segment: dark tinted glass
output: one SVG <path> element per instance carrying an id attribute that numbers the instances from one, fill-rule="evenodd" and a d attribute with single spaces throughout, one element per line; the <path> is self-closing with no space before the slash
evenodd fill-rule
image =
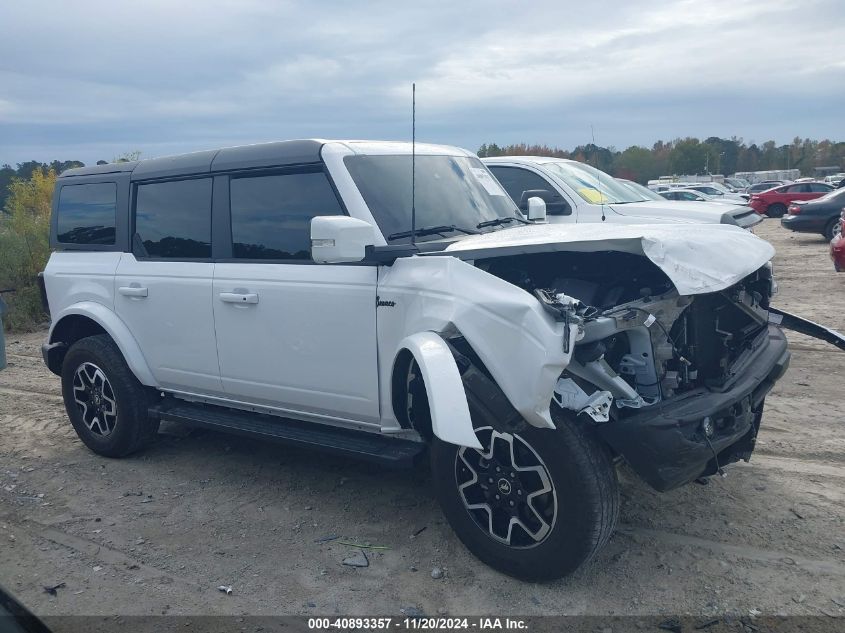
<path id="1" fill-rule="evenodd" d="M 136 198 L 135 229 L 146 250 L 146 256 L 161 258 L 209 258 L 211 254 L 211 203 L 212 179 L 206 178 L 189 180 L 138 185 Z"/>
<path id="2" fill-rule="evenodd" d="M 804 184 L 796 184 L 788 187 L 784 189 L 784 193 L 805 193 L 809 191 L 808 185 Z"/>
<path id="3" fill-rule="evenodd" d="M 310 259 L 310 220 L 316 216 L 341 215 L 343 211 L 325 174 L 321 172 L 303 173 L 234 178 L 230 182 L 231 219 L 234 257 L 246 259 L 290 259 L 305 260 Z"/>
<path id="4" fill-rule="evenodd" d="M 60 191 L 58 207 L 57 230 L 57 240 L 62 243 L 111 245 L 115 243 L 116 199 L 116 185 L 112 182 L 63 186 Z"/>
<path id="5" fill-rule="evenodd" d="M 816 193 L 821 192 L 829 192 L 832 188 L 822 183 L 810 183 L 809 186 L 811 191 Z"/>
<path id="6" fill-rule="evenodd" d="M 499 181 L 508 194 L 515 203 L 519 205 L 523 191 L 534 190 L 547 190 L 551 193 L 555 193 L 554 187 L 542 177 L 529 171 L 523 169 L 511 167 L 498 167 L 494 165 L 488 165 L 489 168 Z"/>
<path id="7" fill-rule="evenodd" d="M 407 243 L 411 238 L 404 234 L 411 228 L 412 202 L 415 209 L 416 228 L 448 227 L 445 232 L 435 232 L 417 237 L 417 241 L 436 240 L 462 232 L 448 228 L 453 225 L 468 230 L 492 231 L 502 229 L 497 225 L 477 227 L 481 223 L 500 218 L 513 218 L 510 222 L 516 223 L 517 209 L 507 194 L 478 158 L 468 156 L 420 155 L 412 162 L 412 155 L 362 155 L 346 156 L 343 160 L 358 189 L 389 243 Z M 412 173 L 415 174 L 415 194 L 412 198 Z"/>

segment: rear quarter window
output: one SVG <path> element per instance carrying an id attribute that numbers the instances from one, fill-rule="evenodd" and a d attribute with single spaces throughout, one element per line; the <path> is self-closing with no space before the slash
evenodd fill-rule
<path id="1" fill-rule="evenodd" d="M 60 189 L 57 210 L 57 227 L 56 238 L 59 243 L 70 244 L 103 245 L 114 245 L 116 234 L 117 187 L 115 183 L 93 183 L 91 184 L 65 185 Z"/>

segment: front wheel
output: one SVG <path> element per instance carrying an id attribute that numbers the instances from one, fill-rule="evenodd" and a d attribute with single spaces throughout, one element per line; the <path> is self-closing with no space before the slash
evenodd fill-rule
<path id="1" fill-rule="evenodd" d="M 432 450 L 432 467 L 437 497 L 447 518 L 458 536 L 468 549 L 481 560 L 499 571 L 529 581 L 551 580 L 571 573 L 591 559 L 610 537 L 618 520 L 619 498 L 616 472 L 606 448 L 581 424 L 561 414 L 555 417 L 556 430 L 531 428 L 515 433 L 499 432 L 490 427 L 476 428 L 475 432 L 483 448 L 479 450 L 445 443 L 435 438 Z"/>

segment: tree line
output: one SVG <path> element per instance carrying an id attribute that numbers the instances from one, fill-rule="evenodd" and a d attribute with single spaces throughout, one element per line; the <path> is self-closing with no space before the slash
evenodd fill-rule
<path id="1" fill-rule="evenodd" d="M 54 160 L 50 162 L 43 162 L 32 160 L 17 164 L 15 167 L 5 163 L 0 169 L 0 212 L 10 213 L 6 205 L 11 190 L 11 186 L 14 181 L 28 181 L 32 179 L 34 172 L 40 171 L 43 176 L 47 176 L 51 171 L 57 175 L 68 169 L 80 167 L 84 167 L 86 163 L 76 160 Z M 137 151 L 125 153 L 117 157 L 113 158 L 111 162 L 125 162 L 139 159 L 141 153 Z M 103 165 L 109 162 L 105 160 L 97 160 L 96 165 Z"/>
<path id="2" fill-rule="evenodd" d="M 612 146 L 601 147 L 591 143 L 568 150 L 546 145 L 533 145 L 522 143 L 500 146 L 495 143 L 485 143 L 478 150 L 478 156 L 539 155 L 566 158 L 588 163 L 614 176 L 631 179 L 644 184 L 649 180 L 669 175 L 701 175 L 709 173 L 729 175 L 739 172 L 767 170 L 799 169 L 803 176 L 815 176 L 818 167 L 835 167 L 840 171 L 845 171 L 845 141 L 817 140 L 795 137 L 791 144 L 780 145 L 770 140 L 760 144 L 748 143 L 737 137 L 726 139 L 714 136 L 701 140 L 691 137 L 666 142 L 657 140 L 651 147 L 633 146 L 621 151 Z"/>

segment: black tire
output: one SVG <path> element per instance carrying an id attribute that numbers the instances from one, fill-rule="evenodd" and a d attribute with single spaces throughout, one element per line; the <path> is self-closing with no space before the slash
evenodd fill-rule
<path id="1" fill-rule="evenodd" d="M 775 203 L 768 206 L 766 212 L 766 216 L 773 218 L 780 218 L 785 215 L 787 210 L 786 206 L 780 203 Z"/>
<path id="2" fill-rule="evenodd" d="M 485 563 L 506 574 L 528 581 L 548 581 L 570 574 L 591 559 L 608 541 L 618 520 L 619 496 L 616 471 L 606 447 L 594 438 L 589 427 L 558 412 L 555 418 L 556 430 L 531 428 L 512 435 L 516 453 L 518 466 L 531 465 L 532 457 L 519 442 L 525 442 L 540 460 L 552 485 L 556 506 L 553 513 L 549 511 L 550 493 L 535 496 L 537 508 L 551 523 L 539 542 L 526 530 L 514 525 L 508 544 L 489 534 L 489 511 L 466 507 L 478 503 L 481 494 L 507 493 L 506 509 L 496 508 L 492 514 L 495 518 L 494 532 L 504 535 L 503 520 L 510 522 L 508 511 L 517 513 L 532 530 L 542 523 L 531 517 L 523 502 L 520 510 L 508 510 L 513 495 L 524 485 L 526 491 L 516 501 L 530 494 L 530 477 L 540 478 L 528 472 L 520 472 L 515 483 L 502 484 L 513 473 L 495 473 L 495 467 L 504 465 L 495 457 L 500 448 L 489 452 L 492 434 L 488 427 L 477 428 L 475 432 L 491 459 L 485 472 L 478 464 L 479 451 L 466 449 L 433 438 L 431 454 L 435 491 L 444 513 L 459 538 L 472 553 Z M 472 461 L 480 470 L 475 484 L 464 460 Z M 493 492 L 483 490 L 482 482 L 486 477 Z M 501 502 L 487 497 L 488 505 Z M 499 445 L 504 440 L 497 438 L 491 442 Z"/>
<path id="3" fill-rule="evenodd" d="M 836 230 L 839 225 L 841 221 L 841 217 L 837 217 L 830 220 L 825 226 L 823 233 L 824 236 L 827 241 L 832 241 L 836 233 Z"/>
<path id="4" fill-rule="evenodd" d="M 108 335 L 104 334 L 81 339 L 72 345 L 65 356 L 62 368 L 62 391 L 66 410 L 71 423 L 84 444 L 95 453 L 108 457 L 122 457 L 137 451 L 153 440 L 158 430 L 158 421 L 148 418 L 149 392 L 137 379 L 127 365 L 119 349 Z"/>

